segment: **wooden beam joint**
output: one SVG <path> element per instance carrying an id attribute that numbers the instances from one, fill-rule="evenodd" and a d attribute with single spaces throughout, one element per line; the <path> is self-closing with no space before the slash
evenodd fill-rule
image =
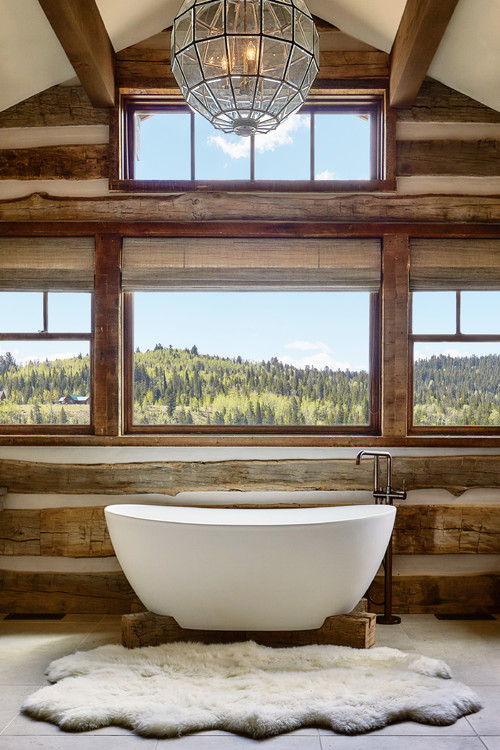
<path id="1" fill-rule="evenodd" d="M 115 102 L 115 54 L 109 37 L 95 0 L 38 0 L 62 46 L 90 100 L 95 107 L 113 107 Z"/>
<path id="2" fill-rule="evenodd" d="M 391 52 L 390 61 L 390 107 L 407 108 L 412 106 L 457 4 L 457 0 L 407 0 Z"/>

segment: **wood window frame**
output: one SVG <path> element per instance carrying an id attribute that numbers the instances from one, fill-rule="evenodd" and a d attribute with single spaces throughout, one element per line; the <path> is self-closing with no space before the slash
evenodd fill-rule
<path id="1" fill-rule="evenodd" d="M 369 425 L 169 425 L 138 425 L 133 422 L 134 400 L 134 353 L 135 349 L 133 331 L 134 317 L 133 292 L 125 292 L 124 298 L 124 434 L 208 435 L 282 436 L 289 435 L 299 436 L 340 435 L 380 435 L 380 340 L 380 292 L 370 292 L 369 313 L 369 389 L 370 421 Z"/>
<path id="2" fill-rule="evenodd" d="M 85 435 L 94 433 L 94 297 L 94 293 L 87 292 L 91 295 L 91 324 L 89 333 L 67 332 L 53 332 L 48 330 L 48 296 L 51 292 L 40 292 L 43 296 L 42 313 L 43 329 L 38 332 L 0 332 L 0 342 L 17 341 L 35 341 L 39 342 L 56 341 L 85 341 L 89 341 L 90 391 L 90 420 L 88 425 L 84 424 L 79 425 L 69 424 L 64 425 L 54 424 L 0 424 L 0 436 L 6 434 L 40 434 Z M 21 292 L 25 290 L 17 290 Z"/>
<path id="3" fill-rule="evenodd" d="M 500 425 L 413 425 L 415 388 L 414 383 L 414 349 L 415 343 L 463 343 L 500 342 L 500 335 L 490 334 L 462 334 L 461 329 L 461 290 L 455 290 L 455 334 L 413 334 L 413 292 L 409 292 L 408 339 L 408 412 L 407 417 L 408 435 L 463 435 L 500 436 Z"/>
<path id="4" fill-rule="evenodd" d="M 110 138 L 110 190 L 118 192 L 155 193 L 185 191 L 281 192 L 388 192 L 396 190 L 395 167 L 395 110 L 389 109 L 387 88 L 368 87 L 350 90 L 333 90 L 316 94 L 309 99 L 300 111 L 304 113 L 335 112 L 370 113 L 371 133 L 370 171 L 371 177 L 367 180 L 315 180 L 313 175 L 307 180 L 253 180 L 253 169 L 249 180 L 194 180 L 194 115 L 181 97 L 157 93 L 139 94 L 129 90 L 121 91 L 111 117 Z M 134 116 L 137 111 L 144 108 L 156 113 L 170 111 L 191 113 L 191 180 L 136 180 L 133 175 L 134 133 Z M 314 145 L 311 149 L 310 169 L 312 170 Z M 254 154 L 252 137 L 251 150 Z"/>

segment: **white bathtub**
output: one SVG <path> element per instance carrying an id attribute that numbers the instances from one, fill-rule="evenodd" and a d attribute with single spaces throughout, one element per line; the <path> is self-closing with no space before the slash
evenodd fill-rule
<path id="1" fill-rule="evenodd" d="M 139 505 L 113 505 L 105 508 L 106 519 L 117 557 L 129 582 L 145 606 L 152 612 L 173 617 L 183 628 L 223 630 L 298 630 L 320 628 L 326 617 L 351 611 L 366 591 L 377 572 L 390 538 L 396 511 L 393 506 L 367 505 L 336 507 L 262 509 L 228 509 Z"/>

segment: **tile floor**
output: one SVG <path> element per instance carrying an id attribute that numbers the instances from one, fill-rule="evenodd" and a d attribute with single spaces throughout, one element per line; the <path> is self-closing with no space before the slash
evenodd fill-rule
<path id="1" fill-rule="evenodd" d="M 400 723 L 363 736 L 347 737 L 326 730 L 306 729 L 263 741 L 257 741 L 223 732 L 207 732 L 178 739 L 162 740 L 142 739 L 123 729 L 114 727 L 78 734 L 63 733 L 54 725 L 32 720 L 19 713 L 19 707 L 26 696 L 45 683 L 44 671 L 49 662 L 75 650 L 93 648 L 103 644 L 120 642 L 120 616 L 67 615 L 62 621 L 22 621 L 4 620 L 0 614 L 0 750 L 23 750 L 30 748 L 57 750 L 131 750 L 138 748 L 160 750 L 248 750 L 252 747 L 270 750 L 396 750 L 409 750 L 500 750 L 500 615 L 493 621 L 440 621 L 431 615 L 403 615 L 401 626 L 377 626 L 377 645 L 385 645 L 444 659 L 451 667 L 456 678 L 474 688 L 483 701 L 484 709 L 478 713 L 462 719 L 450 727 L 432 727 L 411 722 Z"/>

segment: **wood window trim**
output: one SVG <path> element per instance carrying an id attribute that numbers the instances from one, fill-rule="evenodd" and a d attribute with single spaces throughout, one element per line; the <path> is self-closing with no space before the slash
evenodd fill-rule
<path id="1" fill-rule="evenodd" d="M 301 111 L 318 111 L 326 106 L 336 106 L 353 111 L 369 108 L 372 112 L 371 123 L 371 140 L 373 145 L 370 156 L 371 179 L 365 180 L 233 180 L 229 181 L 215 180 L 137 180 L 130 177 L 130 158 L 133 151 L 133 129 L 131 122 L 135 109 L 142 105 L 163 112 L 167 106 L 178 111 L 190 111 L 179 96 L 172 96 L 172 92 L 151 92 L 145 95 L 128 90 L 120 92 L 117 103 L 111 115 L 110 130 L 110 165 L 109 186 L 110 192 L 137 193 L 207 192 L 215 191 L 234 192 L 278 192 L 282 193 L 319 192 L 395 192 L 397 188 L 395 173 L 396 149 L 396 111 L 388 107 L 388 88 L 367 87 L 349 90 L 332 89 L 315 96 L 313 101 L 306 103 Z"/>
<path id="2" fill-rule="evenodd" d="M 212 435 L 221 438 L 239 435 L 256 439 L 260 437 L 296 437 L 307 439 L 325 435 L 364 436 L 376 436 L 380 433 L 380 292 L 370 292 L 369 315 L 369 352 L 370 424 L 361 426 L 353 425 L 282 425 L 208 425 L 204 426 L 188 425 L 136 425 L 133 420 L 134 400 L 133 393 L 134 383 L 133 360 L 134 350 L 133 325 L 134 318 L 133 307 L 133 293 L 127 292 L 123 296 L 124 324 L 124 353 L 123 362 L 124 384 L 124 413 L 123 422 L 125 435 L 155 435 L 195 437 Z"/>

